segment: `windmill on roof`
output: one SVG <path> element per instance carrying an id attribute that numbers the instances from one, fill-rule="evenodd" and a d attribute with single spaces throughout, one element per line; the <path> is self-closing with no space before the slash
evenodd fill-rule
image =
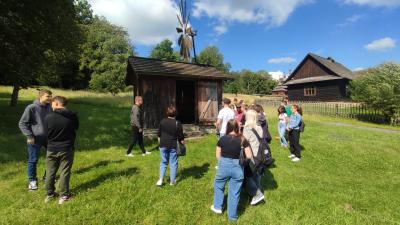
<path id="1" fill-rule="evenodd" d="M 187 9 L 186 0 L 181 0 L 179 6 L 179 11 L 177 15 L 179 25 L 176 29 L 180 36 L 178 40 L 178 43 L 180 47 L 180 55 L 184 58 L 185 62 L 190 60 L 190 52 L 191 48 L 193 48 L 194 54 L 194 60 L 196 63 L 196 58 L 195 45 L 194 38 L 196 35 L 197 31 L 192 29 L 192 27 L 189 21 L 190 19 L 190 13 L 188 13 Z"/>

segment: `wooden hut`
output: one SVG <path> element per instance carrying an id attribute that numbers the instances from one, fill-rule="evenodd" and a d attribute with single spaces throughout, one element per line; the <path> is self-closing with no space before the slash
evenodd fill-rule
<path id="1" fill-rule="evenodd" d="M 287 86 L 283 85 L 279 85 L 275 87 L 272 91 L 272 96 L 286 96 L 287 94 Z"/>
<path id="2" fill-rule="evenodd" d="M 349 83 L 354 77 L 353 73 L 347 68 L 330 57 L 324 58 L 314 54 L 309 53 L 297 67 L 284 83 L 287 87 L 287 93 L 290 100 L 307 101 L 338 101 L 349 100 L 347 88 Z"/>
<path id="3" fill-rule="evenodd" d="M 230 79 L 228 76 L 211 66 L 179 62 L 167 61 L 133 56 L 128 58 L 126 81 L 126 85 L 134 85 L 134 96 L 143 96 L 144 128 L 157 128 L 161 119 L 165 117 L 165 108 L 171 105 L 176 106 L 178 113 L 177 119 L 186 124 L 209 125 L 214 123 L 218 114 L 219 105 L 222 101 L 222 89 L 224 80 Z"/>

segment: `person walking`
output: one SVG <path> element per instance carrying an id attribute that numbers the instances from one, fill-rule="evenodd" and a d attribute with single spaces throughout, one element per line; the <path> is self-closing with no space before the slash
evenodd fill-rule
<path id="1" fill-rule="evenodd" d="M 130 117 L 130 122 L 132 133 L 131 139 L 132 138 L 131 142 L 128 147 L 126 154 L 127 157 L 133 157 L 132 150 L 134 146 L 137 142 L 142 152 L 142 156 L 144 156 L 152 153 L 147 151 L 146 151 L 144 147 L 143 140 L 143 113 L 141 107 L 143 103 L 143 100 L 141 96 L 136 96 L 135 99 L 135 103 L 132 107 Z"/>
<path id="2" fill-rule="evenodd" d="M 299 142 L 300 138 L 300 126 L 302 119 L 302 111 L 301 107 L 297 105 L 293 105 L 291 109 L 293 113 L 286 128 L 289 133 L 290 153 L 289 158 L 291 158 L 293 162 L 297 162 L 300 161 L 301 157 L 301 147 Z"/>
<path id="3" fill-rule="evenodd" d="M 257 125 L 258 112 L 249 109 L 246 113 L 246 122 L 243 131 L 243 135 L 249 143 L 252 151 L 253 157 L 257 156 L 260 144 L 260 141 L 258 137 L 263 137 L 263 131 L 261 126 Z M 261 179 L 261 174 L 257 171 L 251 171 L 250 166 L 246 166 L 245 170 L 249 171 L 250 176 L 246 176 L 246 171 L 245 174 L 245 183 L 249 194 L 252 198 L 251 205 L 255 205 L 261 201 L 265 198 L 262 192 Z M 251 162 L 254 164 L 254 160 Z"/>
<path id="4" fill-rule="evenodd" d="M 57 195 L 55 192 L 55 185 L 56 173 L 60 168 L 60 194 L 59 205 L 71 199 L 69 184 L 74 157 L 74 153 L 76 133 L 79 127 L 79 120 L 76 113 L 66 108 L 67 104 L 67 99 L 62 96 L 57 96 L 53 98 L 52 103 L 53 112 L 45 117 L 48 133 L 47 137 L 48 141 L 48 145 L 46 157 L 46 188 L 47 196 L 44 202 L 48 202 L 54 199 Z"/>
<path id="5" fill-rule="evenodd" d="M 39 91 L 39 98 L 25 108 L 24 112 L 20 119 L 19 123 L 19 127 L 22 133 L 26 136 L 27 140 L 28 159 L 27 170 L 29 184 L 28 185 L 28 191 L 34 191 L 38 190 L 37 177 L 37 166 L 38 160 L 40 156 L 40 150 L 42 147 L 47 148 L 47 132 L 45 124 L 45 117 L 52 111 L 50 103 L 51 103 L 52 94 L 51 90 L 43 89 Z"/>
<path id="6" fill-rule="evenodd" d="M 278 109 L 278 116 L 279 120 L 278 125 L 278 129 L 280 141 L 281 146 L 285 148 L 289 147 L 288 146 L 288 143 L 285 137 L 286 133 L 286 129 L 289 118 L 286 113 L 285 107 L 284 106 L 280 106 Z"/>
<path id="7" fill-rule="evenodd" d="M 223 107 L 219 112 L 217 118 L 216 126 L 219 132 L 219 136 L 220 138 L 226 134 L 226 127 L 229 120 L 234 119 L 235 119 L 235 114 L 233 110 L 230 107 L 231 100 L 227 98 L 224 98 L 223 101 Z"/>
<path id="8" fill-rule="evenodd" d="M 156 184 L 158 186 L 162 186 L 165 173 L 169 162 L 170 166 L 170 184 L 171 186 L 176 184 L 176 178 L 178 167 L 178 157 L 176 149 L 177 149 L 177 140 L 183 144 L 184 144 L 184 139 L 183 130 L 182 126 L 180 122 L 176 120 L 176 108 L 172 106 L 169 106 L 166 111 L 167 118 L 162 119 L 159 126 L 158 133 L 158 140 L 161 158 L 160 167 L 159 179 Z"/>
<path id="9" fill-rule="evenodd" d="M 221 137 L 217 143 L 216 152 L 216 157 L 218 161 L 218 169 L 215 176 L 214 185 L 214 202 L 210 209 L 217 214 L 222 214 L 225 184 L 228 183 L 228 198 L 227 202 L 228 214 L 229 221 L 234 221 L 238 219 L 237 210 L 242 185 L 244 177 L 243 167 L 239 162 L 241 151 L 244 151 L 244 154 L 247 159 L 252 159 L 252 153 L 249 144 L 239 132 L 239 126 L 235 119 L 232 119 L 227 122 L 226 135 Z"/>

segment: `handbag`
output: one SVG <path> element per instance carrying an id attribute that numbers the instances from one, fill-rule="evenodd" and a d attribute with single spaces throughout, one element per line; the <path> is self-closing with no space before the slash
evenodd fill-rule
<path id="1" fill-rule="evenodd" d="M 180 156 L 185 156 L 186 154 L 186 146 L 183 144 L 177 139 L 177 149 L 176 147 L 177 155 Z M 176 121 L 176 129 L 178 132 L 178 121 Z"/>

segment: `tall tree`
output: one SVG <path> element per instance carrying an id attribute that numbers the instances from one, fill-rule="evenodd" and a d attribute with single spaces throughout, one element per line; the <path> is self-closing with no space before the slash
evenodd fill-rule
<path id="1" fill-rule="evenodd" d="M 132 47 L 129 43 L 127 32 L 122 28 L 108 22 L 105 18 L 99 17 L 94 17 L 93 23 L 83 26 L 85 29 L 85 41 L 81 48 L 80 69 L 85 75 L 90 77 L 89 87 L 93 90 L 112 93 L 114 95 L 125 88 L 125 83 L 126 63 L 129 56 L 134 54 Z"/>
<path id="2" fill-rule="evenodd" d="M 164 40 L 158 44 L 152 49 L 150 57 L 152 58 L 164 60 L 177 61 L 181 61 L 180 58 L 179 53 L 174 51 L 172 47 L 173 43 L 168 39 L 166 39 Z"/>
<path id="3" fill-rule="evenodd" d="M 68 52 L 74 47 L 74 40 L 78 31 L 74 19 L 75 16 L 73 3 L 69 0 L 48 0 L 26 1 L 10 0 L 8 1 L 0 1 L 0 30 L 2 30 L 0 37 L 0 49 L 1 53 L 0 60 L 0 74 L 2 82 L 13 86 L 13 90 L 10 105 L 15 106 L 18 100 L 18 95 L 20 88 L 24 88 L 33 84 L 38 76 L 40 70 L 46 59 L 46 54 L 50 52 L 57 54 Z"/>
<path id="4" fill-rule="evenodd" d="M 197 58 L 198 63 L 202 64 L 211 65 L 217 68 L 217 69 L 226 73 L 228 73 L 231 67 L 229 63 L 224 63 L 224 57 L 223 55 L 216 46 L 208 46 L 200 52 L 199 56 Z"/>
<path id="5" fill-rule="evenodd" d="M 396 118 L 400 117 L 400 64 L 390 63 L 385 63 L 374 68 L 368 70 L 362 75 L 351 82 L 350 90 L 352 99 L 363 103 L 372 108 L 382 112 L 385 117 L 392 123 L 394 123 Z"/>

